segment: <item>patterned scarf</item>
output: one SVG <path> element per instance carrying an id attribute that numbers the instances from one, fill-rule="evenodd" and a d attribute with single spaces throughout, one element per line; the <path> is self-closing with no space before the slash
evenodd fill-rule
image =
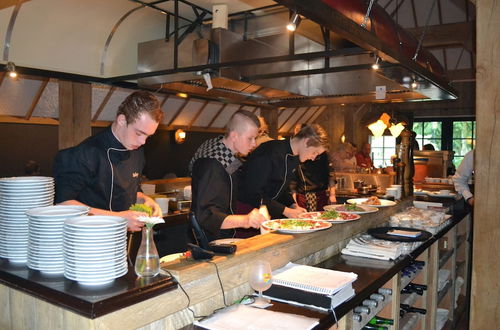
<path id="1" fill-rule="evenodd" d="M 226 147 L 222 141 L 223 137 L 224 136 L 220 136 L 206 141 L 198 148 L 190 162 L 188 167 L 189 173 L 192 173 L 193 166 L 196 160 L 204 158 L 208 158 L 218 160 L 225 169 L 228 174 L 232 174 L 241 166 L 241 162 L 230 149 Z"/>

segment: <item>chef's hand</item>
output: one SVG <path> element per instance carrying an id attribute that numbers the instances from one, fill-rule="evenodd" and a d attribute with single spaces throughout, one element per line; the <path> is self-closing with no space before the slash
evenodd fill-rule
<path id="1" fill-rule="evenodd" d="M 251 212 L 247 214 L 247 226 L 244 228 L 248 228 L 252 227 L 257 229 L 260 228 L 261 223 L 267 220 L 268 220 L 263 214 L 259 212 L 259 210 L 254 208 Z"/>
<path id="2" fill-rule="evenodd" d="M 153 211 L 152 217 L 162 217 L 162 211 L 160 207 L 152 198 L 148 196 L 143 193 L 138 193 L 138 200 L 142 200 L 141 202 L 147 206 L 151 207 Z"/>
<path id="3" fill-rule="evenodd" d="M 298 206 L 297 204 L 294 204 L 290 207 L 292 208 L 286 207 L 285 208 L 282 214 L 288 218 L 298 218 L 300 214 L 301 214 L 308 211 L 307 210 L 303 208 Z"/>
<path id="4" fill-rule="evenodd" d="M 137 219 L 138 217 L 143 216 L 148 216 L 148 214 L 144 212 L 134 211 L 130 210 L 126 210 L 126 211 L 117 212 L 119 216 L 124 218 L 127 220 L 127 224 L 128 230 L 132 232 L 141 230 L 145 223 Z"/>

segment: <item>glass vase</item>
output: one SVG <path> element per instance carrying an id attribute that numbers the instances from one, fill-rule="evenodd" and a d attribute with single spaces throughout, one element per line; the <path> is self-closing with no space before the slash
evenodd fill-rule
<path id="1" fill-rule="evenodd" d="M 138 276 L 143 277 L 151 277 L 155 276 L 159 273 L 160 269 L 159 255 L 154 242 L 153 237 L 153 229 L 145 226 L 142 230 L 142 237 L 141 242 L 135 262 L 135 272 Z"/>

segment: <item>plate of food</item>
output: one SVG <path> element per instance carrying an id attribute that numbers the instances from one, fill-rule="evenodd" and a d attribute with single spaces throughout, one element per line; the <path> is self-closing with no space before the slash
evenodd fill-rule
<path id="1" fill-rule="evenodd" d="M 261 225 L 265 230 L 270 231 L 278 231 L 278 232 L 294 234 L 301 233 L 307 233 L 321 230 L 329 228 L 333 225 L 327 221 L 323 221 L 300 219 L 276 219 L 274 220 L 269 220 L 262 223 Z"/>
<path id="2" fill-rule="evenodd" d="M 359 215 L 345 212 L 340 212 L 333 210 L 328 211 L 308 212 L 302 213 L 299 217 L 302 219 L 307 219 L 327 221 L 331 223 L 342 223 L 344 222 L 357 220 L 361 217 Z"/>
<path id="3" fill-rule="evenodd" d="M 339 212 L 349 213 L 356 214 L 363 214 L 377 212 L 378 208 L 370 206 L 364 205 L 360 205 L 353 203 L 355 204 L 346 204 L 328 205 L 324 206 L 325 211 L 329 211 L 333 210 Z"/>
<path id="4" fill-rule="evenodd" d="M 384 199 L 380 199 L 376 196 L 372 196 L 368 198 L 362 198 L 348 199 L 346 203 L 360 205 L 365 205 L 377 207 L 385 207 L 392 206 L 396 205 L 396 202 Z"/>

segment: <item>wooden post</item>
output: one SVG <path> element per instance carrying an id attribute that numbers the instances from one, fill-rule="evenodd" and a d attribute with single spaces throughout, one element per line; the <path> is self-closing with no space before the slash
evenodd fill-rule
<path id="1" fill-rule="evenodd" d="M 278 136 L 278 110 L 277 108 L 267 109 L 262 109 L 261 107 L 261 115 L 264 119 L 268 125 L 269 131 L 269 136 L 275 140 Z"/>
<path id="2" fill-rule="evenodd" d="M 411 146 L 410 141 L 411 133 L 407 128 L 401 132 L 402 141 L 401 142 L 401 161 L 404 165 L 403 179 L 402 186 L 403 184 L 402 191 L 402 197 L 407 196 L 412 194 L 413 188 L 413 180 L 412 176 L 413 170 L 412 172 L 410 157 L 411 153 L 410 150 Z"/>
<path id="3" fill-rule="evenodd" d="M 496 257 L 498 253 L 498 244 L 500 240 L 500 203 L 498 199 L 498 183 L 500 179 L 500 147 L 499 143 L 500 123 L 500 84 L 497 83 L 500 77 L 500 67 L 498 59 L 500 58 L 500 35 L 498 31 L 498 25 L 500 21 L 500 0 L 476 0 L 477 27 L 476 96 L 477 143 L 475 154 L 475 188 L 473 246 L 472 289 L 470 323 L 470 329 L 498 329 L 500 317 L 500 287 L 499 283 L 500 265 Z"/>
<path id="4" fill-rule="evenodd" d="M 91 135 L 91 119 L 92 91 L 91 84 L 85 83 L 81 83 L 59 80 L 59 149 L 71 147 L 76 145 Z"/>

